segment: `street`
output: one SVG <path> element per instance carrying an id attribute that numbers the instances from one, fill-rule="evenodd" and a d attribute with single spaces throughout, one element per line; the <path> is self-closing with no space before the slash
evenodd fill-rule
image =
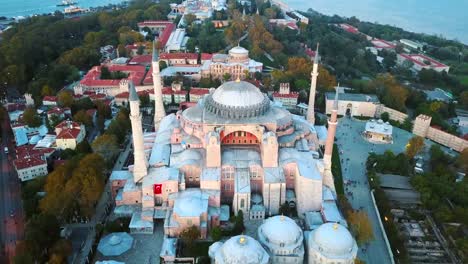
<path id="1" fill-rule="evenodd" d="M 1 134 L 2 138 L 1 145 L 1 158 L 0 181 L 0 206 L 1 226 L 2 252 L 0 260 L 1 263 L 9 263 L 15 254 L 16 245 L 18 241 L 23 239 L 24 231 L 24 218 L 22 206 L 20 181 L 19 181 L 13 166 L 12 163 L 14 155 L 14 146 L 11 141 L 11 131 L 8 118 L 8 115 L 6 115 L 1 127 Z M 5 146 L 9 148 L 9 155 L 4 152 Z"/>
<path id="2" fill-rule="evenodd" d="M 398 153 L 403 152 L 408 141 L 413 135 L 408 132 L 395 127 L 393 129 L 394 144 L 374 144 L 369 142 L 362 138 L 360 134 L 365 130 L 365 121 L 354 120 L 346 117 L 339 119 L 336 137 L 340 154 L 343 177 L 344 182 L 351 181 L 357 182 L 355 184 L 345 185 L 345 192 L 349 201 L 354 209 L 360 209 L 366 211 L 372 223 L 374 238 L 368 245 L 365 251 L 359 250 L 358 257 L 368 263 L 391 264 L 391 259 L 379 223 L 379 217 L 373 204 L 367 179 L 366 172 L 366 162 L 370 151 L 380 154 L 388 150 Z"/>

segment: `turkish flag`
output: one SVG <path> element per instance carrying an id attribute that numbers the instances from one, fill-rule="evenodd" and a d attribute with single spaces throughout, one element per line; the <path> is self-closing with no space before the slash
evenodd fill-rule
<path id="1" fill-rule="evenodd" d="M 154 184 L 154 194 L 161 194 L 162 192 L 162 184 Z"/>

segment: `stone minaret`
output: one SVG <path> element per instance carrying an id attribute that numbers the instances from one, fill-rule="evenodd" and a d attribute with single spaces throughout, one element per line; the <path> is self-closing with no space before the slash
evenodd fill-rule
<path id="1" fill-rule="evenodd" d="M 133 143 L 134 153 L 134 164 L 133 168 L 134 182 L 139 182 L 143 177 L 147 175 L 148 162 L 146 158 L 144 147 L 144 143 L 142 123 L 142 118 L 140 112 L 140 105 L 139 98 L 135 89 L 135 86 L 131 80 L 129 83 L 129 94 L 130 114 L 130 118 L 132 130 Z"/>
<path id="2" fill-rule="evenodd" d="M 336 91 L 333 110 L 332 111 L 330 119 L 328 122 L 328 129 L 324 155 L 323 159 L 325 172 L 324 185 L 329 186 L 334 192 L 335 190 L 333 176 L 331 172 L 333 146 L 338 122 L 337 118 L 338 106 L 338 87 L 336 87 Z"/>
<path id="3" fill-rule="evenodd" d="M 319 44 L 317 44 L 313 67 L 313 70 L 311 74 L 311 84 L 309 96 L 308 110 L 307 113 L 307 120 L 310 124 L 314 125 L 315 123 L 315 113 L 314 109 L 315 105 L 315 98 L 317 81 L 318 73 L 318 63 L 319 57 L 318 53 L 319 49 Z"/>
<path id="4" fill-rule="evenodd" d="M 153 43 L 152 64 L 152 72 L 154 91 L 155 104 L 155 108 L 154 121 L 155 131 L 157 131 L 159 127 L 159 124 L 166 114 L 165 113 L 164 105 L 162 95 L 162 82 L 160 74 L 159 63 L 159 55 L 156 49 L 155 44 L 156 43 Z"/>

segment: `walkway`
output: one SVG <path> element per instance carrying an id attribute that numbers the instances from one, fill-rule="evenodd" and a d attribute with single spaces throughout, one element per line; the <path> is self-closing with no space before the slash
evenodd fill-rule
<path id="1" fill-rule="evenodd" d="M 359 251 L 358 257 L 368 263 L 391 264 L 391 259 L 381 229 L 378 222 L 378 216 L 372 201 L 366 175 L 366 162 L 370 151 L 380 154 L 388 150 L 398 153 L 403 152 L 408 141 L 413 135 L 406 131 L 393 127 L 394 144 L 372 144 L 363 139 L 360 134 L 365 129 L 365 122 L 347 118 L 341 118 L 338 123 L 337 136 L 337 142 L 340 152 L 341 164 L 343 172 L 343 181 L 349 180 L 358 182 L 353 186 L 346 187 L 348 192 L 352 192 L 352 196 L 347 196 L 354 209 L 361 209 L 367 212 L 372 223 L 374 234 L 374 238 L 369 244 L 365 252 Z"/>

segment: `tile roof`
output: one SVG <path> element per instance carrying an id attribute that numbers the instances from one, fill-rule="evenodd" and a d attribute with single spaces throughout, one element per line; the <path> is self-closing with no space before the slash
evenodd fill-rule
<path id="1" fill-rule="evenodd" d="M 44 101 L 56 102 L 57 101 L 57 97 L 55 96 L 44 96 L 43 98 L 43 102 Z"/>
<path id="2" fill-rule="evenodd" d="M 22 159 L 18 159 L 14 161 L 14 165 L 17 170 L 20 170 L 33 167 L 47 164 L 46 160 L 41 159 L 41 158 L 36 156 L 32 156 L 32 157 Z"/>
<path id="3" fill-rule="evenodd" d="M 273 95 L 273 97 L 284 98 L 298 98 L 299 96 L 299 94 L 295 92 L 293 92 L 286 94 L 282 94 L 278 92 L 274 92 Z"/>
<path id="4" fill-rule="evenodd" d="M 194 60 L 198 60 L 198 54 L 196 53 L 184 53 L 178 52 L 180 53 L 161 53 L 160 55 L 160 59 L 168 59 L 166 60 L 175 59 L 181 59 Z"/>
<path id="5" fill-rule="evenodd" d="M 189 94 L 198 95 L 204 95 L 209 93 L 209 89 L 207 88 L 191 88 Z"/>
<path id="6" fill-rule="evenodd" d="M 80 133 L 81 131 L 81 129 L 72 128 L 70 129 L 64 129 L 58 134 L 56 139 L 76 139 Z"/>
<path id="7" fill-rule="evenodd" d="M 151 54 L 147 54 L 145 55 L 141 55 L 133 56 L 129 62 L 127 63 L 130 65 L 136 65 L 136 64 L 140 65 L 144 64 L 142 65 L 150 64 L 152 61 L 152 56 Z"/>

